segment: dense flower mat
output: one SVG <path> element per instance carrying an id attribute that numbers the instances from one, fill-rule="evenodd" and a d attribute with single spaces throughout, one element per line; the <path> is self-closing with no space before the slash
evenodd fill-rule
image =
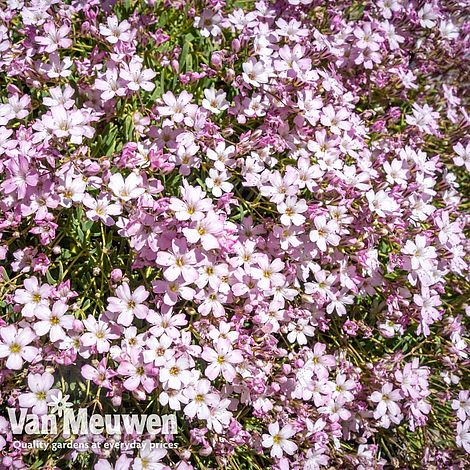
<path id="1" fill-rule="evenodd" d="M 194 1 L 6 0 L 0 12 L 0 270 L 0 468 L 31 469 L 322 469 L 458 469 L 470 464 L 470 415 L 468 343 L 468 244 L 465 233 L 470 157 L 468 101 L 470 26 L 467 0 L 384 0 Z M 69 409 L 108 414 L 177 414 L 177 433 L 109 433 L 63 436 L 60 429 L 54 434 L 14 433 L 8 409 L 39 417 L 51 414 L 61 423 Z M 56 445 L 41 449 L 21 445 L 40 438 L 47 443 L 96 443 L 86 450 Z M 139 448 L 119 447 L 125 442 L 146 443 Z"/>

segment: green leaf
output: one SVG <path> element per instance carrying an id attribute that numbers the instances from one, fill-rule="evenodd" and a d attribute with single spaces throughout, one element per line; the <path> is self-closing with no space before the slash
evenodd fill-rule
<path id="1" fill-rule="evenodd" d="M 54 279 L 49 271 L 47 271 L 46 274 L 46 278 L 48 283 L 51 284 L 55 284 L 57 283 L 55 279 Z"/>

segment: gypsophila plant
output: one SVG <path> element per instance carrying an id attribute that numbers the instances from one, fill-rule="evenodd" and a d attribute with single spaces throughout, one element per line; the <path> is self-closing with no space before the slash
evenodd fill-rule
<path id="1" fill-rule="evenodd" d="M 461 469 L 470 467 L 470 423 L 468 267 L 468 175 L 470 170 L 469 95 L 470 12 L 467 0 L 31 0 L 3 0 L 0 21 L 0 469 L 182 470 Z M 64 433 L 71 410 L 114 415 L 176 414 L 177 433 L 139 432 Z M 14 432 L 11 411 L 39 418 L 55 416 L 57 432 Z M 25 445 L 38 440 L 48 445 L 42 448 Z"/>

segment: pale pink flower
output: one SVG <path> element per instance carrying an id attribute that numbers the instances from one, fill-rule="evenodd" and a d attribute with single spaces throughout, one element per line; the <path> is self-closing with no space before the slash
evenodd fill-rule
<path id="1" fill-rule="evenodd" d="M 43 25 L 45 36 L 36 36 L 35 39 L 37 43 L 45 47 L 45 51 L 49 53 L 54 52 L 60 48 L 69 48 L 72 44 L 72 40 L 68 39 L 67 36 L 70 31 L 70 27 L 64 24 L 58 28 L 56 26 L 53 22 L 48 22 Z"/>
<path id="2" fill-rule="evenodd" d="M 120 214 L 122 212 L 122 208 L 120 204 L 111 203 L 111 201 L 109 197 L 105 195 L 101 195 L 96 199 L 87 194 L 83 198 L 83 203 L 89 210 L 86 211 L 86 216 L 92 220 L 101 220 L 105 225 L 110 226 L 114 224 L 114 219 L 110 216 L 115 216 Z"/>
<path id="3" fill-rule="evenodd" d="M 69 307 L 64 303 L 59 301 L 54 303 L 52 310 L 41 311 L 36 314 L 38 321 L 33 324 L 34 330 L 38 336 L 43 336 L 49 333 L 50 341 L 53 343 L 60 340 L 64 340 L 66 336 L 65 330 L 71 329 L 75 318 L 71 315 L 65 315 Z"/>
<path id="4" fill-rule="evenodd" d="M 111 176 L 108 185 L 116 197 L 126 202 L 137 198 L 142 195 L 146 191 L 141 186 L 143 182 L 141 176 L 134 173 L 130 173 L 124 181 L 123 177 L 120 173 L 116 173 Z"/>
<path id="5" fill-rule="evenodd" d="M 400 414 L 400 406 L 396 403 L 401 400 L 401 393 L 399 389 L 393 389 L 393 383 L 387 383 L 382 386 L 381 392 L 376 391 L 370 396 L 370 400 L 377 403 L 377 407 L 374 413 L 374 417 L 379 420 L 381 417 L 388 413 L 392 415 L 396 415 Z"/>
<path id="6" fill-rule="evenodd" d="M 414 270 L 422 269 L 426 270 L 431 268 L 433 264 L 433 260 L 438 257 L 435 248 L 432 246 L 427 246 L 427 238 L 423 235 L 416 235 L 414 243 L 412 240 L 407 240 L 402 252 L 410 257 L 411 264 L 411 268 Z"/>
<path id="7" fill-rule="evenodd" d="M 186 246 L 184 243 L 173 241 L 172 246 L 172 252 L 162 251 L 158 251 L 156 259 L 156 263 L 161 266 L 165 267 L 163 274 L 168 281 L 174 281 L 181 275 L 186 282 L 190 283 L 195 281 L 198 276 L 197 271 L 194 266 L 196 263 L 196 257 L 193 250 L 188 251 Z"/>
<path id="8" fill-rule="evenodd" d="M 18 399 L 20 407 L 25 408 L 31 408 L 32 413 L 38 415 L 43 415 L 48 413 L 48 405 L 52 397 L 58 395 L 58 390 L 52 388 L 54 381 L 53 375 L 47 372 L 40 374 L 32 374 L 28 375 L 28 386 L 31 392 L 24 393 L 19 396 Z"/>
<path id="9" fill-rule="evenodd" d="M 456 432 L 456 442 L 458 446 L 463 447 L 466 452 L 470 454 L 470 420 L 467 419 L 463 422 L 458 421 Z"/>
<path id="10" fill-rule="evenodd" d="M 215 393 L 210 393 L 211 385 L 209 381 L 205 379 L 200 379 L 195 385 L 188 388 L 183 392 L 188 400 L 188 404 L 184 407 L 184 414 L 190 418 L 197 416 L 198 419 L 206 419 L 210 416 L 210 411 L 209 407 L 216 404 L 218 401 L 218 395 Z"/>
<path id="11" fill-rule="evenodd" d="M 75 144 L 81 144 L 84 136 L 89 138 L 94 135 L 94 130 L 88 125 L 88 121 L 85 115 L 80 110 L 66 109 L 62 106 L 55 106 L 50 109 L 50 114 L 43 115 L 42 120 L 45 127 L 51 130 L 54 135 L 59 138 L 70 138 L 70 141 Z"/>
<path id="12" fill-rule="evenodd" d="M 366 193 L 366 197 L 369 203 L 369 209 L 373 212 L 377 213 L 381 217 L 386 217 L 386 213 L 390 214 L 391 213 L 398 211 L 399 207 L 395 200 L 388 195 L 383 189 L 377 192 L 371 190 Z"/>
<path id="13" fill-rule="evenodd" d="M 231 158 L 235 152 L 235 147 L 232 145 L 226 146 L 225 142 L 221 141 L 216 145 L 215 149 L 207 149 L 207 156 L 210 160 L 214 161 L 214 166 L 216 170 L 223 171 L 226 169 L 226 166 L 232 166 L 235 161 Z"/>
<path id="14" fill-rule="evenodd" d="M 455 410 L 458 418 L 462 421 L 465 421 L 470 414 L 470 405 L 469 390 L 463 390 L 459 392 L 458 399 L 453 400 L 451 405 L 453 410 Z"/>
<path id="15" fill-rule="evenodd" d="M 136 59 L 135 56 L 129 64 L 124 64 L 120 73 L 120 77 L 127 82 L 127 88 L 132 91 L 138 91 L 141 89 L 150 92 L 155 88 L 155 84 L 151 80 L 156 77 L 156 72 L 150 69 L 143 69 L 142 63 L 141 59 Z"/>
<path id="16" fill-rule="evenodd" d="M 193 223 L 189 228 L 183 228 L 183 233 L 186 239 L 190 243 L 195 244 L 200 241 L 205 250 L 210 250 L 219 248 L 219 243 L 218 239 L 222 233 L 224 227 L 223 223 L 213 211 L 207 213 L 205 218 Z"/>
<path id="17" fill-rule="evenodd" d="M 108 311 L 119 314 L 119 315 L 116 321 L 123 326 L 128 326 L 132 323 L 134 316 L 140 319 L 145 319 L 149 312 L 148 306 L 144 305 L 144 301 L 148 298 L 149 294 L 146 290 L 144 286 L 139 286 L 135 291 L 131 292 L 129 286 L 126 282 L 116 288 L 116 293 L 117 297 L 108 297 Z"/>
<path id="18" fill-rule="evenodd" d="M 26 94 L 20 97 L 18 94 L 13 94 L 8 98 L 8 102 L 4 104 L 0 104 L 0 125 L 5 125 L 11 120 L 16 119 L 20 120 L 28 116 L 30 112 L 31 100 L 30 96 Z"/>
<path id="19" fill-rule="evenodd" d="M 342 131 L 348 131 L 351 127 L 351 123 L 349 119 L 350 114 L 346 108 L 342 108 L 335 110 L 331 104 L 330 104 L 322 109 L 321 124 L 329 128 L 331 132 L 337 135 L 340 135 Z"/>
<path id="20" fill-rule="evenodd" d="M 340 237 L 337 233 L 339 228 L 337 222 L 333 220 L 328 221 L 324 215 L 320 215 L 314 218 L 314 223 L 315 229 L 310 231 L 309 237 L 312 242 L 315 242 L 319 249 L 324 253 L 327 249 L 327 245 L 337 246 L 340 241 Z"/>
<path id="21" fill-rule="evenodd" d="M 124 80 L 119 77 L 119 71 L 116 66 L 108 65 L 106 73 L 95 80 L 95 88 L 103 92 L 100 94 L 102 100 L 106 101 L 110 100 L 116 96 L 120 97 L 126 95 L 126 89 Z"/>
<path id="22" fill-rule="evenodd" d="M 132 470 L 162 470 L 167 467 L 164 464 L 160 463 L 161 459 L 165 457 L 167 453 L 167 450 L 162 448 L 152 448 L 150 441 L 144 441 L 142 446 L 140 447 L 138 455 L 134 460 L 132 466 Z"/>
<path id="23" fill-rule="evenodd" d="M 40 285 L 36 276 L 31 277 L 23 281 L 24 289 L 16 289 L 15 294 L 14 301 L 20 304 L 23 304 L 22 313 L 24 317 L 32 318 L 39 313 L 48 314 L 49 312 L 49 302 L 52 292 L 52 287 L 47 284 Z"/>
<path id="24" fill-rule="evenodd" d="M 130 26 L 129 22 L 126 20 L 119 22 L 116 16 L 112 15 L 107 17 L 107 25 L 101 24 L 99 28 L 100 32 L 106 39 L 110 44 L 115 44 L 119 41 L 128 42 L 131 36 L 129 32 Z"/>
<path id="25" fill-rule="evenodd" d="M 143 354 L 144 362 L 148 363 L 152 363 L 157 367 L 162 366 L 175 356 L 175 350 L 171 348 L 173 341 L 171 337 L 163 333 L 159 338 L 152 336 L 146 340 L 145 345 L 146 349 L 144 349 Z"/>
<path id="26" fill-rule="evenodd" d="M 187 385 L 193 380 L 193 375 L 190 370 L 190 365 L 187 359 L 183 357 L 177 358 L 179 359 L 172 358 L 160 369 L 159 376 L 159 380 L 168 387 L 173 389 L 178 390 Z"/>
<path id="27" fill-rule="evenodd" d="M 47 89 L 50 96 L 43 97 L 43 105 L 50 107 L 62 106 L 66 109 L 70 109 L 74 106 L 75 102 L 72 98 L 74 94 L 74 89 L 69 85 L 65 85 L 65 87 L 63 88 L 59 86 Z"/>
<path id="28" fill-rule="evenodd" d="M 81 373 L 84 378 L 92 381 L 97 385 L 111 390 L 112 388 L 111 378 L 117 375 L 118 373 L 108 368 L 106 364 L 107 362 L 106 358 L 103 358 L 98 364 L 95 368 L 89 364 L 85 364 L 81 369 Z"/>
<path id="29" fill-rule="evenodd" d="M 216 169 L 211 168 L 209 171 L 209 177 L 207 177 L 205 181 L 207 188 L 211 190 L 212 194 L 219 199 L 222 195 L 224 193 L 230 192 L 233 188 L 233 184 L 229 183 L 228 180 L 230 178 L 230 174 L 225 171 L 218 172 Z"/>
<path id="30" fill-rule="evenodd" d="M 214 88 L 204 89 L 204 95 L 205 97 L 202 102 L 202 106 L 206 109 L 210 111 L 215 114 L 219 114 L 224 110 L 228 109 L 229 105 L 228 101 L 226 99 L 226 93 L 221 90 L 217 90 Z"/>
<path id="31" fill-rule="evenodd" d="M 0 327 L 0 337 L 1 341 L 0 346 L 0 358 L 7 358 L 5 366 L 9 369 L 16 370 L 22 369 L 24 361 L 31 362 L 34 360 L 39 353 L 39 349 L 28 345 L 37 338 L 35 334 L 29 327 L 18 329 L 13 325 L 8 326 Z"/>
<path id="32" fill-rule="evenodd" d="M 82 335 L 80 339 L 84 347 L 96 347 L 97 353 L 104 353 L 109 351 L 110 345 L 110 340 L 118 338 L 116 334 L 112 333 L 109 325 L 102 320 L 98 320 L 89 315 L 87 319 L 83 320 L 83 323 L 88 331 Z"/>
<path id="33" fill-rule="evenodd" d="M 138 352 L 132 351 L 129 356 L 129 360 L 120 361 L 117 371 L 118 374 L 127 377 L 123 383 L 124 389 L 131 391 L 135 391 L 138 387 L 142 387 L 147 393 L 151 393 L 155 387 L 155 382 L 152 376 L 151 378 L 153 368 L 152 365 L 143 363 L 141 355 Z"/>
<path id="34" fill-rule="evenodd" d="M 291 440 L 288 439 L 292 437 L 297 433 L 291 425 L 287 424 L 280 429 L 279 422 L 269 424 L 268 428 L 269 434 L 262 434 L 262 446 L 271 449 L 270 454 L 272 458 L 281 458 L 284 452 L 289 455 L 294 455 L 298 448 L 298 446 Z"/>
<path id="35" fill-rule="evenodd" d="M 470 142 L 467 143 L 466 147 L 463 146 L 462 142 L 458 142 L 453 148 L 457 156 L 453 157 L 453 160 L 456 166 L 465 166 L 466 170 L 470 172 Z"/>
<path id="36" fill-rule="evenodd" d="M 231 399 L 225 398 L 227 399 L 218 400 L 218 402 L 210 407 L 209 411 L 209 415 L 206 419 L 206 424 L 208 429 L 210 429 L 219 434 L 223 434 L 223 429 L 228 427 L 230 423 L 232 417 L 232 413 L 227 409 L 231 403 Z"/>
<path id="37" fill-rule="evenodd" d="M 254 87 L 258 87 L 269 82 L 269 79 L 273 71 L 271 66 L 267 63 L 260 61 L 256 61 L 253 57 L 249 61 L 242 64 L 243 71 L 242 76 L 244 81 L 249 84 L 253 85 Z"/>
<path id="38" fill-rule="evenodd" d="M 299 200 L 294 196 L 286 198 L 284 202 L 279 203 L 277 206 L 278 211 L 281 215 L 280 220 L 283 225 L 288 226 L 292 224 L 296 226 L 301 226 L 305 222 L 306 218 L 301 214 L 308 210 L 307 202 L 303 199 Z"/>
<path id="39" fill-rule="evenodd" d="M 220 340 L 216 344 L 214 349 L 206 346 L 203 350 L 201 357 L 206 361 L 210 363 L 205 370 L 205 375 L 211 380 L 215 380 L 221 373 L 226 381 L 232 382 L 236 375 L 236 371 L 234 365 L 242 363 L 243 359 L 242 351 L 237 349 L 233 350 L 231 344 L 226 341 Z"/>
<path id="40" fill-rule="evenodd" d="M 253 278 L 258 280 L 258 287 L 261 289 L 268 289 L 273 286 L 282 285 L 286 279 L 282 272 L 285 265 L 280 259 L 276 258 L 271 262 L 267 256 L 263 255 L 258 257 L 256 261 L 258 266 L 251 269 L 251 274 Z"/>
<path id="41" fill-rule="evenodd" d="M 183 121 L 189 105 L 193 95 L 185 91 L 184 91 L 177 97 L 170 91 L 169 91 L 162 95 L 162 99 L 165 105 L 166 106 L 160 106 L 157 108 L 160 115 L 170 117 L 175 123 L 179 123 Z"/>
<path id="42" fill-rule="evenodd" d="M 195 221 L 203 219 L 205 217 L 205 213 L 212 209 L 212 202 L 209 198 L 205 198 L 206 194 L 199 185 L 195 187 L 191 186 L 184 180 L 181 190 L 182 196 L 182 200 L 175 197 L 170 198 L 170 209 L 175 212 L 175 217 L 179 220 L 191 220 Z"/>

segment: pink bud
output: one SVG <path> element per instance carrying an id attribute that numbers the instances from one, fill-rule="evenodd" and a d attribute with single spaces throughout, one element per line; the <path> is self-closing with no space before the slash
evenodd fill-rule
<path id="1" fill-rule="evenodd" d="M 239 40 L 236 38 L 232 41 L 231 46 L 232 50 L 236 53 L 240 50 L 241 45 Z"/>
<path id="2" fill-rule="evenodd" d="M 123 276 L 123 274 L 121 270 L 117 268 L 115 269 L 113 269 L 111 273 L 111 279 L 113 283 L 116 283 L 121 281 Z"/>

